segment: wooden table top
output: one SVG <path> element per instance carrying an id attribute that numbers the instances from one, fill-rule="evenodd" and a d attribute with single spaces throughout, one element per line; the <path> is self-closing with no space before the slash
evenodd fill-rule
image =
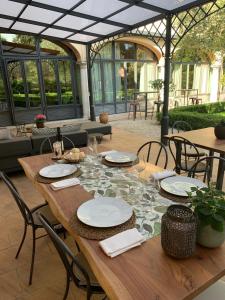
<path id="1" fill-rule="evenodd" d="M 40 169 L 47 165 L 52 164 L 51 154 L 28 157 L 18 159 L 27 176 L 33 183 L 35 187 L 45 198 L 56 217 L 65 227 L 76 240 L 87 259 L 100 283 L 111 300 L 141 300 L 145 299 L 152 300 L 168 300 L 191 299 L 220 278 L 225 275 L 225 245 L 216 249 L 209 249 L 198 247 L 195 255 L 189 259 L 181 260 L 173 259 L 165 255 L 161 247 L 160 236 L 148 240 L 139 247 L 133 249 L 114 258 L 110 258 L 105 255 L 99 246 L 98 242 L 79 237 L 74 230 L 70 226 L 69 222 L 76 208 L 84 201 L 92 198 L 92 195 L 84 190 L 82 186 L 76 186 L 57 191 L 53 191 L 48 184 L 43 184 L 39 183 L 35 180 L 35 176 Z M 155 170 L 160 169 L 149 166 L 149 170 L 153 168 Z"/>
<path id="2" fill-rule="evenodd" d="M 178 136 L 185 138 L 197 146 L 208 150 L 212 150 L 216 152 L 224 154 L 225 152 L 225 140 L 218 140 L 214 134 L 214 128 L 212 127 L 207 127 L 209 128 L 197 129 L 199 130 L 194 130 L 172 134 L 167 135 L 166 138 L 168 138 L 175 135 Z"/>

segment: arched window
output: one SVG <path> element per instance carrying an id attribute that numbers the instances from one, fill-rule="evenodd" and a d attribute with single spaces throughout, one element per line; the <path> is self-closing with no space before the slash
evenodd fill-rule
<path id="1" fill-rule="evenodd" d="M 94 62 L 92 70 L 92 76 L 93 96 L 97 114 L 103 109 L 113 113 L 125 112 L 127 109 L 127 101 L 131 100 L 134 96 L 134 92 L 146 92 L 151 91 L 150 81 L 156 79 L 157 71 L 157 63 L 158 63 L 156 55 L 149 49 L 141 45 L 129 42 L 116 41 L 116 42 L 108 43 L 101 49 Z"/>
<path id="2" fill-rule="evenodd" d="M 0 125 L 7 125 L 11 123 L 24 123 L 33 122 L 35 114 L 42 112 L 47 115 L 47 120 L 54 120 L 70 118 L 81 117 L 81 98 L 78 91 L 80 82 L 77 81 L 79 71 L 75 56 L 65 45 L 43 39 L 41 40 L 31 36 L 10 34 L 1 34 L 0 51 L 0 87 L 2 87 L 0 93 L 0 112 L 1 118 Z"/>

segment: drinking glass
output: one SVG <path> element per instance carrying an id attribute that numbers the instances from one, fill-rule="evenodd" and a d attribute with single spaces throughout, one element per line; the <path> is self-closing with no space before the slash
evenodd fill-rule
<path id="1" fill-rule="evenodd" d="M 96 156 L 98 152 L 97 147 L 97 141 L 95 136 L 90 136 L 88 139 L 88 147 L 90 154 L 90 155 L 95 156 Z"/>

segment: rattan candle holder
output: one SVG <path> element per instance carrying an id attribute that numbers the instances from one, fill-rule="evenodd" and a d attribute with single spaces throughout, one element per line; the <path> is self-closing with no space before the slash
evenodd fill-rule
<path id="1" fill-rule="evenodd" d="M 197 220 L 195 215 L 191 209 L 183 205 L 171 205 L 167 210 L 167 212 L 163 215 L 162 219 L 161 230 L 161 243 L 163 250 L 164 248 L 165 253 L 175 258 L 186 258 L 192 256 L 195 251 L 196 243 Z"/>

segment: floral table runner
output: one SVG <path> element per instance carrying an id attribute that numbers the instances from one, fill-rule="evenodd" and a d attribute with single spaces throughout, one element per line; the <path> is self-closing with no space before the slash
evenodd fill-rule
<path id="1" fill-rule="evenodd" d="M 101 162 L 96 156 L 87 156 L 84 161 L 80 163 L 82 174 L 79 178 L 82 186 L 89 192 L 92 192 L 95 196 L 102 195 L 100 196 L 117 197 L 122 198 L 132 206 L 136 214 L 136 227 L 143 236 L 148 239 L 161 233 L 161 218 L 167 209 L 168 206 L 173 202 L 160 196 L 156 187 L 150 180 L 146 181 L 141 180 L 136 173 L 126 168 L 111 168 L 104 165 Z"/>

